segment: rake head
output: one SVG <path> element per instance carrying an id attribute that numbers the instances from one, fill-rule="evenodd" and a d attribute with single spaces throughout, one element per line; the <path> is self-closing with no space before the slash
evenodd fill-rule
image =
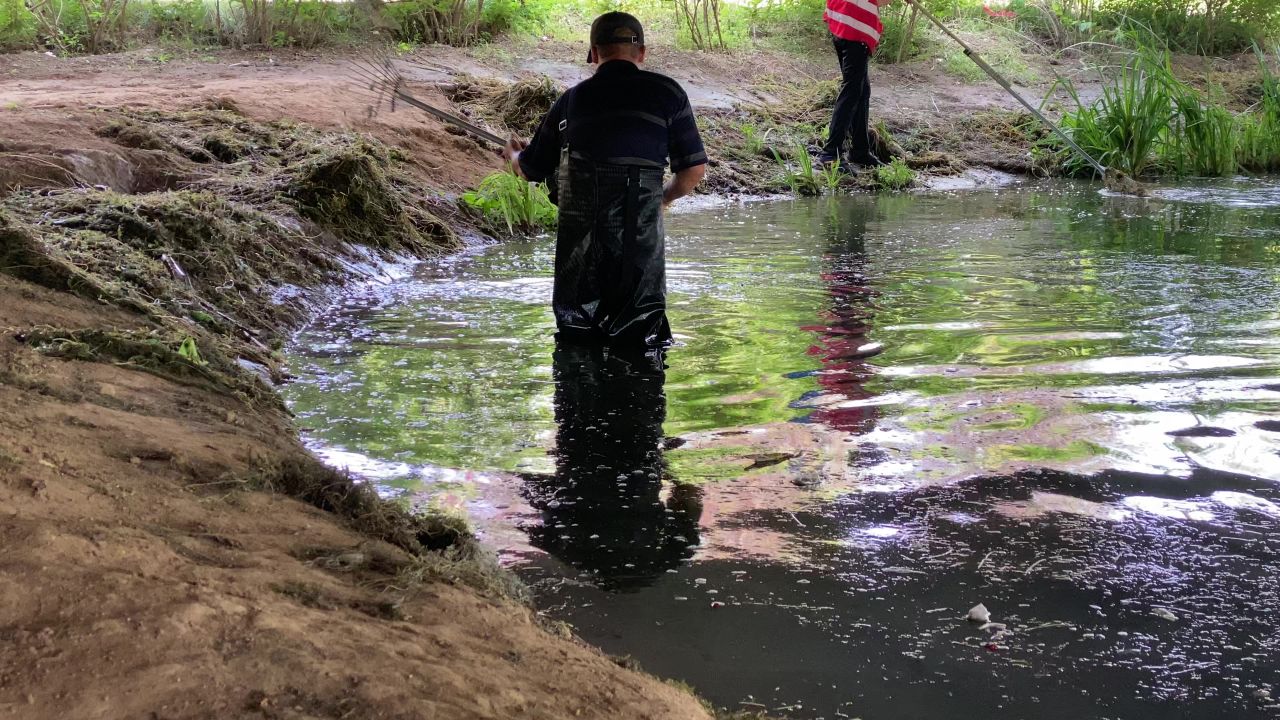
<path id="1" fill-rule="evenodd" d="M 402 91 L 404 80 L 389 54 L 384 52 L 369 52 L 353 60 L 350 66 L 351 73 L 350 78 L 359 90 L 370 102 L 366 110 L 366 117 L 371 119 L 377 115 L 383 107 L 389 106 L 393 113 L 397 108 L 397 97 Z"/>

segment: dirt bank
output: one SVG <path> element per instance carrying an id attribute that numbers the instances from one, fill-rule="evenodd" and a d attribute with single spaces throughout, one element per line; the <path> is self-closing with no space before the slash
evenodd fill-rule
<path id="1" fill-rule="evenodd" d="M 278 379 L 287 372 L 278 348 L 323 288 L 356 278 L 377 259 L 444 253 L 469 229 L 449 197 L 500 167 L 490 149 L 412 111 L 368 113 L 368 99 L 353 91 L 347 58 L 299 54 L 142 52 L 109 57 L 60 59 L 33 54 L 0 58 L 8 72 L 0 88 L 0 312 L 0 576 L 0 716 L 19 718 L 608 718 L 700 718 L 707 714 L 694 698 L 541 628 L 482 550 L 447 521 L 406 517 L 308 458 L 297 442 L 296 429 L 260 373 Z M 832 87 L 829 68 L 789 57 L 748 65 L 733 56 L 696 57 L 656 52 L 654 66 L 683 80 L 700 110 L 716 162 L 714 191 L 761 192 L 782 187 L 772 152 L 816 140 Z M 1001 95 L 905 67 L 877 72 L 877 113 L 915 166 L 942 174 L 975 164 L 1026 170 L 1027 141 Z M 531 69 L 566 84 L 580 77 L 579 48 L 553 44 L 500 58 L 433 48 L 404 64 L 413 91 L 427 101 L 475 113 L 453 90 L 463 75 L 510 81 Z"/>
<path id="2" fill-rule="evenodd" d="M 0 577 L 0 716 L 19 718 L 321 718 L 704 717 L 696 700 L 652 679 L 623 670 L 599 653 L 541 630 L 530 610 L 455 579 L 449 557 L 424 557 L 352 529 L 353 523 L 294 499 L 253 488 L 323 471 L 302 455 L 284 412 L 133 370 L 126 364 L 58 360 L 38 353 L 19 340 L 30 327 L 139 329 L 138 316 L 0 275 L 0 506 Z"/>
<path id="3" fill-rule="evenodd" d="M 0 119 L 5 197 L 0 217 L 0 560 L 0 718 L 434 718 L 706 718 L 697 699 L 541 627 L 511 582 L 473 541 L 445 519 L 408 517 L 304 454 L 290 419 L 258 372 L 281 377 L 279 346 L 319 291 L 386 257 L 447 252 L 465 225 L 442 195 L 471 183 L 497 164 L 484 149 L 408 112 L 361 119 L 364 107 L 302 71 L 296 82 L 199 81 L 197 64 L 178 76 L 151 84 L 146 71 L 112 66 L 119 58 L 97 65 L 68 61 L 26 101 L 6 100 Z M 6 84 L 4 97 L 31 92 L 25 80 Z M 305 120 L 312 128 L 275 120 Z"/>

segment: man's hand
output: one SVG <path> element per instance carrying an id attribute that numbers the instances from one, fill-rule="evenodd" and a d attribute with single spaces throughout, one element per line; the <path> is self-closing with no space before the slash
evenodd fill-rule
<path id="1" fill-rule="evenodd" d="M 702 179 L 706 171 L 706 164 L 701 164 L 677 172 L 666 184 L 663 195 L 663 207 L 669 206 L 674 201 L 690 193 Z"/>
<path id="2" fill-rule="evenodd" d="M 519 154 L 528 147 L 529 143 L 514 137 L 511 137 L 501 152 L 502 156 L 510 165 L 512 172 L 518 176 L 523 177 L 523 173 L 519 164 Z"/>

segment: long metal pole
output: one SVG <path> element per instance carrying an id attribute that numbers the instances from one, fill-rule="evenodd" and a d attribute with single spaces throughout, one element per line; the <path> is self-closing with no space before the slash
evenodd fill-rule
<path id="1" fill-rule="evenodd" d="M 965 54 L 989 76 L 1026 108 L 1031 113 L 1051 129 L 1072 149 L 1084 159 L 1105 178 L 1108 172 L 1107 168 L 1085 151 L 1067 134 L 1018 93 L 1007 80 L 996 71 L 960 38 L 947 28 L 942 22 L 926 9 L 916 0 L 906 0 L 945 34 L 961 46 Z"/>

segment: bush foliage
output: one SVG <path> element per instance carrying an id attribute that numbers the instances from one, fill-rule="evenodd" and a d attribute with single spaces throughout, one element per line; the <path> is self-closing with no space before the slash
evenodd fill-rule
<path id="1" fill-rule="evenodd" d="M 40 47 L 65 52 L 104 52 L 162 38 L 198 45 L 274 45 L 319 46 L 383 38 L 405 43 L 471 44 L 488 41 L 503 34 L 585 41 L 590 20 L 600 12 L 619 8 L 640 15 L 654 41 L 688 48 L 729 49 L 761 47 L 785 50 L 825 50 L 830 40 L 823 19 L 824 0 L 463 0 L 356 0 L 350 3 L 325 0 L 0 0 L 0 51 Z M 929 10 L 980 37 L 994 37 L 1037 48 L 1059 50 L 1084 43 L 1124 41 L 1123 27 L 1137 22 L 1150 29 L 1175 51 L 1214 54 L 1242 52 L 1280 31 L 1280 2 L 1271 0 L 921 0 Z M 922 56 L 949 46 L 921 20 L 908 38 L 909 5 L 899 1 L 882 11 L 886 27 L 878 59 L 882 63 Z"/>

